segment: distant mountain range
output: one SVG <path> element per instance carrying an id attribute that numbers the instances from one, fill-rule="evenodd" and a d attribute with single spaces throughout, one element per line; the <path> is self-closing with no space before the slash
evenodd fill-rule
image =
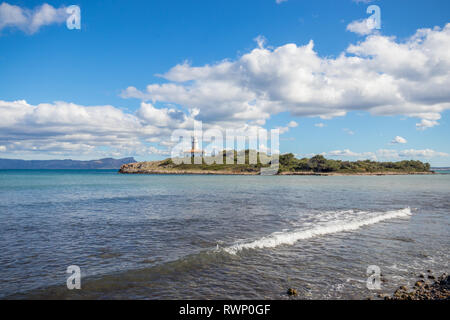
<path id="1" fill-rule="evenodd" d="M 450 167 L 432 167 L 431 170 L 436 171 L 450 171 Z"/>
<path id="2" fill-rule="evenodd" d="M 7 159 L 0 159 L 0 169 L 120 169 L 121 165 L 137 162 L 132 156 L 128 158 L 118 159 L 108 158 L 96 160 L 85 161 L 73 160 L 69 159 L 63 160 L 29 160 Z"/>

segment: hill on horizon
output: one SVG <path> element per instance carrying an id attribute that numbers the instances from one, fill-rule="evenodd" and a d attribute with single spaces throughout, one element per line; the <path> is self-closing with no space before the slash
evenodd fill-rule
<path id="1" fill-rule="evenodd" d="M 93 160 L 86 161 L 66 159 L 64 160 L 32 160 L 10 159 L 0 159 L 0 170 L 29 169 L 35 170 L 44 169 L 52 170 L 53 169 L 119 169 L 122 165 L 137 162 L 133 157 L 128 157 L 120 159 L 108 158 Z"/>

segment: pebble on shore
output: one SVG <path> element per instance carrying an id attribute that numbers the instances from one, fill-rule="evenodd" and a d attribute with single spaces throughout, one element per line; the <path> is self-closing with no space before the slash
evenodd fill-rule
<path id="1" fill-rule="evenodd" d="M 428 276 L 428 279 L 435 280 L 433 283 L 429 283 L 424 280 L 420 280 L 415 283 L 414 287 L 410 291 L 406 286 L 402 286 L 397 289 L 392 296 L 387 295 L 383 295 L 384 300 L 450 300 L 450 277 L 445 273 L 436 280 L 435 277 L 431 275 Z M 432 271 L 427 270 L 428 274 Z M 418 276 L 423 279 L 424 277 Z"/>
<path id="2" fill-rule="evenodd" d="M 298 295 L 298 291 L 296 289 L 290 288 L 287 290 L 287 294 L 290 296 L 296 296 Z"/>

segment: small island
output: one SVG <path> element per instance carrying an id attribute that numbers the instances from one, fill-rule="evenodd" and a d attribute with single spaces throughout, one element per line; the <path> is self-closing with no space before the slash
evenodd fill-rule
<path id="1" fill-rule="evenodd" d="M 357 175 L 408 175 L 415 174 L 417 175 L 434 174 L 429 163 L 424 163 L 420 161 L 408 160 L 396 162 L 379 162 L 370 160 L 352 161 L 347 161 L 327 159 L 322 155 L 317 155 L 311 158 L 307 158 L 297 159 L 292 153 L 280 155 L 279 160 L 278 175 L 316 175 L 320 176 Z M 255 164 L 249 164 L 250 155 L 252 151 L 247 150 L 242 152 L 232 151 L 224 151 L 220 153 L 223 158 L 223 164 L 219 164 L 210 157 L 202 157 L 202 164 L 194 164 L 193 157 L 184 159 L 185 163 L 177 164 L 180 163 L 169 158 L 161 161 L 141 162 L 125 164 L 120 168 L 119 173 L 128 174 L 203 174 L 226 175 L 260 175 L 263 168 L 269 168 L 271 165 L 271 157 L 264 153 L 260 153 L 255 151 L 253 155 L 257 160 Z M 235 160 L 233 164 L 227 163 L 227 157 Z"/>

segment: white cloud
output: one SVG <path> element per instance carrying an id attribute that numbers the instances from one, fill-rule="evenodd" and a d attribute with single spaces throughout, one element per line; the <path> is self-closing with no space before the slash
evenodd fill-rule
<path id="1" fill-rule="evenodd" d="M 139 109 L 133 114 L 126 113 L 119 109 L 112 106 L 83 106 L 66 102 L 44 103 L 36 105 L 32 105 L 23 100 L 9 102 L 0 100 L 0 146 L 5 146 L 0 151 L 8 151 L 8 155 L 17 155 L 21 157 L 25 155 L 54 155 L 60 157 L 67 156 L 86 157 L 90 158 L 106 156 L 135 156 L 170 155 L 170 148 L 174 144 L 169 142 L 171 135 L 175 129 L 193 130 L 195 118 L 198 113 L 196 109 L 190 109 L 187 113 L 173 108 L 157 108 L 149 103 L 142 103 Z M 203 129 L 234 129 L 236 135 L 249 136 L 257 136 L 257 131 L 262 128 L 257 125 L 234 123 L 218 123 L 213 124 L 203 123 Z M 292 122 L 286 127 L 288 130 L 296 124 Z M 158 144 L 160 148 L 151 144 Z"/>
<path id="2" fill-rule="evenodd" d="M 347 25 L 346 30 L 361 35 L 368 35 L 376 31 L 374 27 L 374 23 L 372 19 L 368 18 L 369 19 L 358 20 L 354 21 Z"/>
<path id="3" fill-rule="evenodd" d="M 355 133 L 355 132 L 347 128 L 344 128 L 343 131 L 350 135 L 354 135 Z"/>
<path id="4" fill-rule="evenodd" d="M 327 126 L 323 123 L 317 123 L 313 126 L 320 128 L 323 128 Z"/>
<path id="5" fill-rule="evenodd" d="M 362 159 L 371 159 L 376 160 L 376 156 L 374 153 L 370 152 L 366 152 L 362 153 L 354 152 L 348 149 L 344 149 L 346 150 L 337 150 L 331 151 L 327 153 L 323 153 L 324 156 L 333 157 L 348 157 Z"/>
<path id="6" fill-rule="evenodd" d="M 411 149 L 407 150 L 400 151 L 389 149 L 380 149 L 375 152 L 354 152 L 348 149 L 342 150 L 336 150 L 328 152 L 323 153 L 322 155 L 330 157 L 345 158 L 367 159 L 378 160 L 376 159 L 385 160 L 393 160 L 410 159 L 414 159 L 427 158 L 425 159 L 440 157 L 449 157 L 450 155 L 444 152 L 438 152 L 430 149 L 420 150 Z"/>
<path id="7" fill-rule="evenodd" d="M 315 50 L 313 41 L 303 46 L 288 44 L 275 48 L 266 48 L 262 42 L 252 51 L 235 60 L 226 60 L 213 65 L 194 67 L 186 63 L 175 66 L 162 76 L 167 81 L 162 84 L 151 84 L 143 91 L 130 87 L 123 92 L 123 97 L 143 99 L 140 109 L 134 114 L 128 114 L 112 106 L 84 106 L 63 102 L 48 104 L 29 105 L 26 101 L 0 102 L 0 146 L 4 146 L 9 153 L 44 152 L 48 154 L 87 154 L 100 153 L 107 146 L 109 154 L 120 153 L 126 155 L 167 152 L 163 149 L 152 149 L 147 143 L 158 143 L 162 147 L 168 146 L 167 139 L 175 128 L 192 128 L 194 119 L 203 121 L 205 128 L 234 128 L 251 135 L 273 115 L 285 112 L 297 117 L 318 117 L 325 119 L 342 116 L 351 111 L 367 111 L 375 115 L 403 115 L 420 119 L 417 128 L 422 130 L 438 125 L 441 113 L 450 108 L 450 23 L 443 28 L 422 29 L 406 41 L 400 42 L 391 37 L 372 35 L 355 45 L 351 45 L 336 58 L 320 57 Z M 354 156 L 366 157 L 386 155 L 403 157 L 431 155 L 441 157 L 444 153 L 433 153 L 427 150 L 406 150 L 402 152 L 385 151 L 379 153 L 355 153 Z M 21 19 L 21 11 L 8 9 L 8 20 L 2 11 L 3 27 Z M 51 20 L 41 17 L 36 19 L 35 27 Z M 285 132 L 296 125 L 292 122 L 283 127 Z M 340 156 L 351 155 L 351 150 L 344 150 Z M 157 107 L 162 104 L 178 107 Z M 339 149 L 332 154 L 339 156 Z"/>
<path id="8" fill-rule="evenodd" d="M 399 159 L 399 155 L 397 150 L 387 149 L 378 149 L 376 153 L 378 157 L 382 159 L 393 160 L 397 160 Z"/>
<path id="9" fill-rule="evenodd" d="M 289 122 L 287 126 L 290 128 L 293 128 L 298 127 L 298 123 L 294 121 L 290 121 L 292 122 Z"/>
<path id="10" fill-rule="evenodd" d="M 9 5 L 8 3 L 4 3 L 0 4 L 0 30 L 7 26 L 21 26 L 26 24 L 28 20 L 23 11 L 20 7 L 16 6 Z"/>
<path id="11" fill-rule="evenodd" d="M 137 113 L 140 119 L 144 120 L 145 124 L 153 125 L 159 127 L 168 127 L 170 128 L 179 127 L 181 123 L 187 120 L 187 115 L 181 111 L 174 109 L 169 109 L 165 108 L 161 109 L 155 108 L 152 104 L 146 103 L 142 103 L 140 108 Z"/>
<path id="12" fill-rule="evenodd" d="M 293 128 L 298 127 L 298 123 L 294 121 L 290 121 L 285 127 L 278 127 L 279 131 L 280 129 L 280 134 L 283 134 L 289 131 L 290 128 Z"/>
<path id="13" fill-rule="evenodd" d="M 434 120 L 422 119 L 421 122 L 416 124 L 417 129 L 420 130 L 425 130 L 425 129 L 433 127 L 439 125 L 439 123 L 438 122 Z"/>
<path id="14" fill-rule="evenodd" d="M 267 40 L 264 36 L 260 35 L 259 35 L 253 40 L 257 43 L 258 47 L 258 48 L 263 49 L 267 41 Z"/>
<path id="15" fill-rule="evenodd" d="M 135 98 L 153 102 L 173 103 L 188 109 L 197 108 L 199 112 L 198 119 L 211 123 L 251 123 L 261 125 L 272 115 L 288 111 L 293 116 L 306 116 L 327 119 L 344 115 L 350 111 L 367 111 L 375 115 L 404 115 L 421 119 L 418 128 L 425 129 L 437 125 L 441 112 L 450 109 L 450 38 L 450 23 L 443 28 L 421 29 L 405 41 L 398 41 L 394 38 L 374 34 L 355 45 L 351 45 L 336 58 L 321 58 L 315 50 L 313 40 L 303 46 L 288 44 L 273 49 L 264 47 L 262 43 L 257 48 L 235 60 L 226 60 L 213 65 L 195 67 L 185 63 L 176 66 L 161 76 L 169 82 L 162 84 L 151 84 L 143 91 L 130 87 L 123 92 L 122 97 Z"/>
<path id="16" fill-rule="evenodd" d="M 277 4 L 281 4 L 282 2 L 286 2 L 289 0 L 275 0 Z"/>
<path id="17" fill-rule="evenodd" d="M 412 158 L 424 158 L 443 157 L 447 157 L 450 155 L 449 154 L 442 152 L 438 152 L 430 149 L 420 150 L 408 149 L 410 150 L 404 150 L 399 152 L 399 156 L 401 157 Z"/>
<path id="18" fill-rule="evenodd" d="M 396 136 L 391 142 L 391 144 L 406 144 L 407 142 L 408 141 L 404 138 L 400 136 Z"/>
<path id="19" fill-rule="evenodd" d="M 114 154 L 131 155 L 168 154 L 167 150 L 159 150 L 145 143 L 160 141 L 170 136 L 174 126 L 183 127 L 189 129 L 193 124 L 193 117 L 189 114 L 181 115 L 173 109 L 155 109 L 151 105 L 142 103 L 141 108 L 135 114 L 128 114 L 112 106 L 82 106 L 71 103 L 59 102 L 48 104 L 31 105 L 22 100 L 10 102 L 0 101 L 0 145 L 7 149 L 9 153 L 23 155 L 31 152 L 49 155 L 100 155 L 104 153 L 108 155 Z M 164 123 L 164 127 L 160 127 L 160 123 Z"/>
<path id="20" fill-rule="evenodd" d="M 6 146 L 1 145 L 0 148 L 0 152 L 5 152 L 7 150 Z"/>
<path id="21" fill-rule="evenodd" d="M 32 34 L 38 31 L 43 26 L 62 23 L 67 19 L 66 7 L 56 8 L 46 3 L 32 10 L 13 5 L 4 2 L 0 4 L 0 31 L 5 28 L 10 27 L 17 28 L 25 32 Z"/>

